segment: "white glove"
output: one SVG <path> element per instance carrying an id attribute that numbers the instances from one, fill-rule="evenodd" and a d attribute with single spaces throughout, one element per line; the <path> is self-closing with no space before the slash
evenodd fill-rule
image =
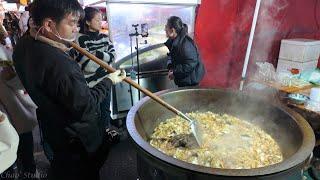
<path id="1" fill-rule="evenodd" d="M 123 70 L 116 70 L 115 72 L 111 73 L 106 76 L 108 78 L 112 81 L 113 85 L 114 85 L 121 82 L 121 80 L 122 82 L 125 77 L 126 79 L 126 74 L 125 70 L 121 69 Z"/>

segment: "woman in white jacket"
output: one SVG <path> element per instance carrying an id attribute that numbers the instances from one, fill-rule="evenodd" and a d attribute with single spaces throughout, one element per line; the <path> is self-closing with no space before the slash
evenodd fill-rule
<path id="1" fill-rule="evenodd" d="M 7 169 L 16 161 L 17 157 L 17 151 L 19 140 L 18 134 L 10 123 L 7 117 L 4 113 L 0 112 L 0 174 L 4 172 Z M 0 178 L 5 177 L 5 174 L 2 174 Z"/>
<path id="2" fill-rule="evenodd" d="M 32 131 L 36 124 L 36 106 L 31 99 L 28 94 L 25 93 L 24 88 L 14 70 L 12 66 L 7 66 L 0 69 L 0 102 L 4 107 L 8 116 L 8 118 L 19 135 L 20 142 L 18 146 L 18 169 L 22 175 L 28 175 L 29 179 L 32 179 L 36 172 L 36 166 L 33 153 L 34 148 Z M 4 46 L 5 45 L 0 45 L 0 61 L 12 61 L 12 51 Z"/>

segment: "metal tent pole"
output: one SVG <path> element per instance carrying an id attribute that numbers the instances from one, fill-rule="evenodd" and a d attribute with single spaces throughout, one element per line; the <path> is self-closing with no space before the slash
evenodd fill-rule
<path id="1" fill-rule="evenodd" d="M 246 53 L 245 59 L 242 72 L 242 76 L 240 84 L 240 88 L 238 89 L 242 90 L 243 88 L 244 82 L 246 78 L 246 74 L 249 62 L 250 55 L 252 47 L 253 40 L 256 26 L 259 12 L 260 7 L 261 3 L 261 0 L 257 0 L 256 3 L 254 14 L 254 15 L 251 28 L 248 44 L 247 48 Z"/>

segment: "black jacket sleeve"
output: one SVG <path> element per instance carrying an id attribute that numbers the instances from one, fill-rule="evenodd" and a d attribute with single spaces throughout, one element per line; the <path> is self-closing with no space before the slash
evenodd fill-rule
<path id="1" fill-rule="evenodd" d="M 167 68 L 168 70 L 172 70 L 173 69 L 172 58 L 170 53 L 168 53 L 167 56 Z"/>
<path id="2" fill-rule="evenodd" d="M 111 88 L 112 83 L 110 79 L 105 79 L 92 88 L 89 88 L 86 83 L 85 79 L 83 75 L 80 71 L 80 68 L 76 68 L 79 70 L 71 73 L 65 74 L 58 82 L 56 92 L 56 97 L 58 98 L 59 104 L 63 104 L 68 111 L 72 113 L 73 116 L 78 118 L 84 121 L 94 117 L 97 115 L 97 108 Z M 85 115 L 88 118 L 84 118 Z"/>
<path id="3" fill-rule="evenodd" d="M 198 57 L 196 48 L 191 42 L 187 41 L 184 44 L 183 42 L 183 46 L 181 50 L 182 58 L 179 63 L 176 64 L 174 70 L 173 68 L 173 73 L 176 78 L 181 79 L 188 76 L 196 67 L 198 63 Z"/>
<path id="4" fill-rule="evenodd" d="M 50 114 L 55 113 L 59 113 L 58 117 L 62 119 L 51 119 L 51 121 L 55 120 L 64 125 L 64 132 L 66 132 L 70 138 L 74 137 L 79 138 L 89 153 L 90 152 L 94 152 L 101 145 L 103 138 L 104 125 L 100 118 L 100 104 L 110 89 L 112 83 L 110 79 L 105 79 L 98 83 L 95 87 L 91 88 L 88 87 L 79 66 L 75 63 L 70 71 L 63 70 L 64 74 L 57 77 L 58 78 L 54 83 L 50 83 L 50 88 L 52 88 L 49 92 L 52 100 L 55 99 L 54 101 L 55 105 L 53 111 L 49 109 L 45 110 Z"/>

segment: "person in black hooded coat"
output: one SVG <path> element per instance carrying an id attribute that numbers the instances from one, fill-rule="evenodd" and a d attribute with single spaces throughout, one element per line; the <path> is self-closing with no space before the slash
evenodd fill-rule
<path id="1" fill-rule="evenodd" d="M 175 84 L 179 87 L 193 86 L 197 86 L 202 79 L 205 73 L 205 70 L 202 62 L 196 45 L 192 38 L 187 35 L 188 32 L 188 28 L 186 24 L 184 24 L 180 18 L 175 16 L 171 16 L 168 20 L 165 28 L 166 34 L 169 39 L 164 43 L 168 48 L 170 52 L 168 54 L 168 59 L 169 79 L 174 80 Z"/>

